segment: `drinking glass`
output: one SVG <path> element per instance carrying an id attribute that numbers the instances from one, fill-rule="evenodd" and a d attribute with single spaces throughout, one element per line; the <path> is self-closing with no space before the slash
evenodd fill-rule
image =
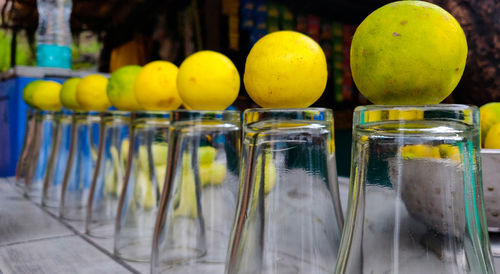
<path id="1" fill-rule="evenodd" d="M 70 147 L 67 164 L 65 170 L 61 193 L 61 201 L 59 209 L 60 217 L 67 220 L 76 221 L 84 221 L 93 171 L 95 167 L 97 158 L 97 149 L 98 145 L 100 116 L 97 112 L 74 112 L 72 119 Z"/>
<path id="2" fill-rule="evenodd" d="M 348 205 L 336 273 L 494 273 L 483 204 L 482 183 L 479 152 L 479 115 L 477 107 L 460 105 L 429 105 L 425 106 L 365 106 L 356 108 L 354 114 L 351 178 Z"/>
<path id="3" fill-rule="evenodd" d="M 27 171 L 25 179 L 25 196 L 32 200 L 37 204 L 41 204 L 43 184 L 45 174 L 51 148 L 53 145 L 53 137 L 55 126 L 54 118 L 57 112 L 51 111 L 37 111 L 34 116 L 35 122 L 34 129 L 35 135 L 33 141 L 31 156 L 27 163 Z"/>
<path id="4" fill-rule="evenodd" d="M 33 144 L 34 138 L 36 134 L 34 130 L 35 128 L 35 114 L 38 110 L 32 108 L 28 108 L 26 114 L 26 121 L 25 132 L 24 136 L 23 143 L 16 167 L 16 171 L 15 180 L 16 184 L 20 189 L 24 189 L 25 183 L 25 178 L 26 174 L 29 164 L 29 160 L 31 156 L 31 152 L 33 151 Z"/>
<path id="5" fill-rule="evenodd" d="M 128 137 L 130 121 L 130 113 L 122 111 L 108 111 L 101 114 L 100 134 L 97 161 L 93 176 L 87 208 L 86 223 L 86 233 L 92 236 L 105 238 L 113 236 L 118 205 L 119 197 L 122 189 L 128 155 L 129 143 Z"/>
<path id="6" fill-rule="evenodd" d="M 64 110 L 54 115 L 54 132 L 52 136 L 52 145 L 49 156 L 46 171 L 45 173 L 42 197 L 42 205 L 48 207 L 55 208 L 59 206 L 60 202 L 62 184 L 69 153 L 71 129 L 71 122 L 72 112 L 70 111 Z"/>
<path id="7" fill-rule="evenodd" d="M 238 160 L 240 148 L 240 111 L 199 111 L 173 110 L 170 128 L 168 163 L 166 177 L 154 232 L 151 271 L 155 273 L 165 272 L 178 273 L 223 273 L 230 234 L 237 201 L 238 187 Z"/>
<path id="8" fill-rule="evenodd" d="M 165 178 L 168 146 L 168 139 L 170 119 L 170 112 L 136 112 L 131 115 L 130 143 L 128 160 L 124 182 L 119 202 L 116 222 L 114 242 L 114 254 L 120 258 L 132 261 L 149 262 L 151 255 L 151 246 L 154 224 L 157 212 L 159 198 Z"/>
<path id="9" fill-rule="evenodd" d="M 243 146 L 241 160 L 239 197 L 226 264 L 225 273 L 333 273 L 339 245 L 343 222 L 336 171 L 333 114 L 331 110 L 319 108 L 306 109 L 251 109 L 245 111 L 243 126 Z"/>

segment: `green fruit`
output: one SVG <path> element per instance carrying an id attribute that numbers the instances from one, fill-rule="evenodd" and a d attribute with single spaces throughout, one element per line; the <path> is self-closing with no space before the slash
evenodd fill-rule
<path id="1" fill-rule="evenodd" d="M 153 143 L 152 147 L 152 151 L 155 165 L 161 165 L 165 166 L 167 162 L 168 152 L 168 144 L 166 143 Z"/>
<path id="2" fill-rule="evenodd" d="M 44 81 L 42 80 L 36 80 L 27 84 L 23 90 L 23 98 L 26 104 L 33 108 L 37 108 L 33 102 L 33 94 L 36 89 L 38 84 Z"/>
<path id="3" fill-rule="evenodd" d="M 107 94 L 108 98 L 112 105 L 121 110 L 132 111 L 141 110 L 142 108 L 138 103 L 135 96 L 134 87 L 135 80 L 141 68 L 141 66 L 131 65 L 122 67 L 114 72 L 112 74 L 107 85 Z"/>
<path id="4" fill-rule="evenodd" d="M 203 186 L 212 185 L 221 185 L 224 180 L 226 176 L 226 165 L 223 163 L 211 163 L 209 164 L 200 164 L 199 168 L 200 176 L 200 183 L 203 188 Z"/>
<path id="5" fill-rule="evenodd" d="M 490 129 L 486 135 L 485 141 L 484 143 L 484 147 L 488 149 L 500 149 L 500 123 L 495 123 Z"/>
<path id="6" fill-rule="evenodd" d="M 213 147 L 209 146 L 203 146 L 198 148 L 198 155 L 199 163 L 200 165 L 204 165 L 213 163 L 217 154 L 217 150 Z"/>
<path id="7" fill-rule="evenodd" d="M 452 15 L 438 6 L 424 1 L 398 1 L 386 5 L 371 13 L 358 27 L 353 37 L 350 56 L 352 76 L 357 87 L 363 95 L 375 104 L 404 105 L 437 104 L 447 97 L 457 85 L 464 71 L 468 49 L 465 35 L 459 24 Z"/>
<path id="8" fill-rule="evenodd" d="M 495 102 L 493 103 L 489 103 L 484 105 L 480 107 L 480 114 L 481 136 L 481 143 L 484 144 L 485 139 L 488 132 L 493 125 L 499 122 L 500 122 L 500 102 Z"/>
<path id="9" fill-rule="evenodd" d="M 60 93 L 60 98 L 62 105 L 68 109 L 75 110 L 81 110 L 82 108 L 78 102 L 76 98 L 76 88 L 81 79 L 79 78 L 70 78 L 63 83 Z"/>

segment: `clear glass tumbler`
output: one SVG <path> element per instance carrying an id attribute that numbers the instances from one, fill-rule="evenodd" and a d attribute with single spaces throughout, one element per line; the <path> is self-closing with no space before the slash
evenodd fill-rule
<path id="1" fill-rule="evenodd" d="M 87 208 L 86 223 L 86 233 L 92 236 L 105 238 L 113 236 L 115 227 L 116 215 L 120 195 L 122 190 L 128 156 L 129 144 L 129 139 L 130 113 L 122 111 L 109 111 L 101 113 L 100 138 L 96 165 L 93 176 Z"/>
<path id="2" fill-rule="evenodd" d="M 460 105 L 429 105 L 425 106 L 368 106 L 355 108 L 354 116 L 351 177 L 348 206 L 336 273 L 495 273 L 492 259 L 483 203 L 482 184 L 479 151 L 479 113 L 476 107 Z"/>
<path id="3" fill-rule="evenodd" d="M 59 112 L 49 111 L 37 111 L 35 114 L 35 127 L 34 132 L 36 133 L 34 137 L 32 147 L 33 150 L 28 161 L 27 172 L 25 178 L 25 196 L 29 198 L 38 204 L 41 204 L 43 189 L 43 183 L 50 152 L 53 145 L 53 135 L 55 131 L 55 124 L 54 117 Z"/>
<path id="4" fill-rule="evenodd" d="M 238 175 L 238 167 L 241 131 L 241 114 L 237 111 L 180 111 L 172 111 L 166 178 L 158 213 L 153 242 L 152 263 L 151 267 L 152 273 L 168 272 L 175 273 L 223 273 L 227 249 L 237 202 L 239 184 Z"/>
<path id="5" fill-rule="evenodd" d="M 49 156 L 46 170 L 44 180 L 42 199 L 42 205 L 48 207 L 55 208 L 60 205 L 61 189 L 69 153 L 71 130 L 72 111 L 62 110 L 64 111 L 59 112 L 54 115 L 54 132 L 52 136 L 52 145 Z"/>
<path id="6" fill-rule="evenodd" d="M 28 108 L 26 114 L 26 121 L 25 132 L 24 136 L 23 143 L 16 166 L 16 170 L 15 177 L 16 186 L 20 188 L 20 189 L 24 189 L 25 185 L 25 178 L 26 174 L 29 164 L 29 160 L 31 157 L 31 153 L 33 150 L 33 146 L 35 135 L 36 135 L 35 130 L 35 114 L 38 110 L 32 108 Z"/>
<path id="7" fill-rule="evenodd" d="M 85 221 L 86 208 L 92 179 L 93 171 L 96 166 L 99 135 L 100 117 L 97 112 L 74 112 L 72 119 L 70 147 L 67 165 L 65 170 L 61 193 L 61 201 L 59 209 L 60 217 L 67 220 L 76 221 Z"/>
<path id="8" fill-rule="evenodd" d="M 343 220 L 336 172 L 333 113 L 330 109 L 309 108 L 307 109 L 251 109 L 245 111 L 243 126 L 243 146 L 241 159 L 239 200 L 235 217 L 226 264 L 226 273 L 329 273 L 333 272 L 340 242 Z"/>
<path id="9" fill-rule="evenodd" d="M 151 255 L 151 244 L 153 236 L 153 230 L 160 196 L 165 178 L 168 147 L 168 140 L 170 120 L 170 112 L 136 112 L 131 114 L 130 143 L 128 161 L 124 182 L 118 208 L 115 231 L 114 250 L 115 255 L 123 259 L 132 261 L 149 262 Z"/>

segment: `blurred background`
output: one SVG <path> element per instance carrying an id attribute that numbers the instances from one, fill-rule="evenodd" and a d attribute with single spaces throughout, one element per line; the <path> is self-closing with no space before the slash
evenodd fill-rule
<path id="1" fill-rule="evenodd" d="M 352 115 L 353 110 L 356 106 L 370 103 L 357 91 L 350 73 L 349 57 L 350 43 L 356 27 L 370 12 L 391 1 L 369 0 L 300 0 L 296 1 L 232 0 L 38 0 L 39 6 L 36 0 L 0 0 L 1 13 L 0 48 L 0 134 L 9 137 L 0 137 L 0 173 L 7 176 L 10 171 L 9 163 L 16 159 L 24 132 L 25 106 L 18 95 L 26 84 L 36 78 L 61 78 L 73 76 L 77 72 L 95 72 L 110 73 L 124 65 L 143 65 L 154 60 L 167 60 L 179 65 L 184 58 L 197 51 L 205 49 L 219 51 L 232 59 L 243 76 L 245 59 L 252 45 L 261 37 L 270 32 L 281 30 L 294 30 L 305 33 L 317 41 L 324 50 L 329 65 L 329 78 L 325 93 L 313 106 L 333 108 L 335 112 L 336 155 L 339 175 L 349 176 Z M 464 28 L 469 46 L 469 54 L 464 75 L 456 90 L 445 102 L 480 105 L 500 99 L 500 22 L 500 2 L 496 0 L 432 0 L 454 15 Z M 70 31 L 67 40 L 71 49 L 71 72 L 37 67 L 37 39 L 43 28 L 62 27 L 47 25 L 39 16 L 41 3 L 58 3 L 67 9 L 57 14 L 67 14 L 68 20 L 61 19 L 57 22 L 66 22 Z M 247 96 L 243 83 L 234 107 L 241 110 L 258 106 Z"/>

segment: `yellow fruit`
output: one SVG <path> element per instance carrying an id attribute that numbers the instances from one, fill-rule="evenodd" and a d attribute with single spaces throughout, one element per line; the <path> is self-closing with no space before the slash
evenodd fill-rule
<path id="1" fill-rule="evenodd" d="M 154 61 L 142 67 L 142 68 L 137 75 L 134 85 L 134 92 L 138 103 L 146 110 L 175 110 L 180 106 L 182 102 L 179 96 L 177 88 L 177 79 L 178 67 L 171 63 L 166 61 Z"/>
<path id="2" fill-rule="evenodd" d="M 401 104 L 406 105 L 429 104 L 437 104 L 447 97 L 457 85 L 463 73 L 467 55 L 467 43 L 463 30 L 453 16 L 438 6 L 424 1 L 398 1 L 386 5 L 371 13 L 359 26 L 354 35 L 351 48 L 351 68 L 353 79 L 361 93 L 374 104 Z"/>
<path id="3" fill-rule="evenodd" d="M 152 145 L 152 149 L 154 165 L 166 165 L 168 154 L 168 144 L 166 143 L 153 143 Z"/>
<path id="4" fill-rule="evenodd" d="M 277 172 L 276 171 L 276 167 L 272 158 L 272 154 L 266 152 L 265 154 L 264 187 L 264 194 L 268 194 L 274 187 L 276 179 Z M 258 194 L 261 179 L 262 163 L 262 159 L 263 154 L 257 160 L 255 171 L 255 182 L 256 182 L 254 191 L 254 195 Z"/>
<path id="5" fill-rule="evenodd" d="M 420 144 L 422 145 L 409 145 L 405 146 L 400 149 L 402 158 L 407 159 L 433 158 L 437 159 L 441 158 L 439 147 L 428 145 Z"/>
<path id="6" fill-rule="evenodd" d="M 245 87 L 250 97 L 258 104 L 263 107 L 274 108 L 302 108 L 310 106 L 321 96 L 326 86 L 327 78 L 327 63 L 324 53 L 321 48 L 314 40 L 303 34 L 291 31 L 278 31 L 267 35 L 260 39 L 252 48 L 246 60 L 244 78 Z"/>
<path id="7" fill-rule="evenodd" d="M 70 78 L 63 83 L 60 94 L 60 99 L 63 106 L 68 109 L 75 110 L 81 110 L 82 108 L 79 104 L 76 98 L 76 88 L 81 79 L 79 78 Z"/>
<path id="8" fill-rule="evenodd" d="M 484 148 L 491 149 L 500 149 L 500 123 L 495 123 L 489 130 L 486 135 L 486 136 L 484 144 Z"/>
<path id="9" fill-rule="evenodd" d="M 177 85 L 180 96 L 183 102 L 193 109 L 200 110 L 224 110 L 234 102 L 237 97 L 240 86 L 240 79 L 238 71 L 230 59 L 222 54 L 212 51 L 199 51 L 186 58 L 180 66 L 177 78 Z"/>
<path id="10" fill-rule="evenodd" d="M 136 65 L 130 65 L 128 66 L 124 66 L 113 72 L 108 82 L 107 87 L 107 95 L 109 100 L 113 106 L 120 110 L 131 111 L 135 111 L 143 109 L 138 103 L 135 96 L 134 88 L 134 84 L 136 77 L 141 69 L 141 67 Z"/>
<path id="11" fill-rule="evenodd" d="M 439 149 L 441 157 L 441 158 L 446 159 L 450 159 L 454 162 L 459 163 L 460 161 L 460 152 L 459 147 L 446 144 L 441 144 L 440 146 L 439 144 Z"/>
<path id="12" fill-rule="evenodd" d="M 496 102 L 492 103 L 489 103 L 484 105 L 480 107 L 480 115 L 481 137 L 481 143 L 484 145 L 485 138 L 487 133 L 492 126 L 497 123 L 500 122 L 500 102 Z"/>
<path id="13" fill-rule="evenodd" d="M 121 153 L 120 154 L 121 158 L 121 162 L 125 167 L 128 160 L 129 147 L 130 145 L 128 138 L 125 139 L 123 139 L 120 149 Z"/>
<path id="14" fill-rule="evenodd" d="M 201 165 L 205 165 L 213 163 L 217 154 L 217 150 L 213 147 L 209 146 L 202 146 L 198 148 L 198 154 L 199 164 Z"/>
<path id="15" fill-rule="evenodd" d="M 200 183 L 202 187 L 208 185 L 221 185 L 224 180 L 226 176 L 226 165 L 223 163 L 211 163 L 207 164 L 200 164 L 199 168 L 200 176 Z"/>
<path id="16" fill-rule="evenodd" d="M 177 183 L 178 187 L 174 194 L 174 217 L 185 217 L 196 218 L 198 217 L 197 204 L 195 183 L 195 179 L 193 171 L 191 168 L 191 154 L 185 153 L 182 160 L 182 176 L 177 178 L 181 181 Z"/>
<path id="17" fill-rule="evenodd" d="M 38 84 L 44 81 L 42 80 L 36 80 L 27 84 L 23 90 L 23 98 L 26 104 L 33 108 L 37 108 L 33 102 L 33 94 L 36 89 Z"/>
<path id="18" fill-rule="evenodd" d="M 60 100 L 60 96 L 61 84 L 53 81 L 43 81 L 38 83 L 35 90 L 32 95 L 34 105 L 43 110 L 57 111 L 61 109 L 62 105 Z"/>
<path id="19" fill-rule="evenodd" d="M 405 121 L 412 120 L 421 120 L 425 117 L 423 111 L 419 110 L 408 110 L 404 109 L 400 110 L 394 109 L 393 110 L 389 110 L 389 120 L 407 120 Z"/>
<path id="20" fill-rule="evenodd" d="M 107 78 L 101 75 L 96 74 L 92 74 L 85 77 L 81 79 L 77 86 L 76 91 L 76 97 L 77 101 L 84 110 L 93 111 L 104 111 L 108 109 L 111 105 L 111 104 L 107 96 L 106 91 L 108 80 Z"/>

